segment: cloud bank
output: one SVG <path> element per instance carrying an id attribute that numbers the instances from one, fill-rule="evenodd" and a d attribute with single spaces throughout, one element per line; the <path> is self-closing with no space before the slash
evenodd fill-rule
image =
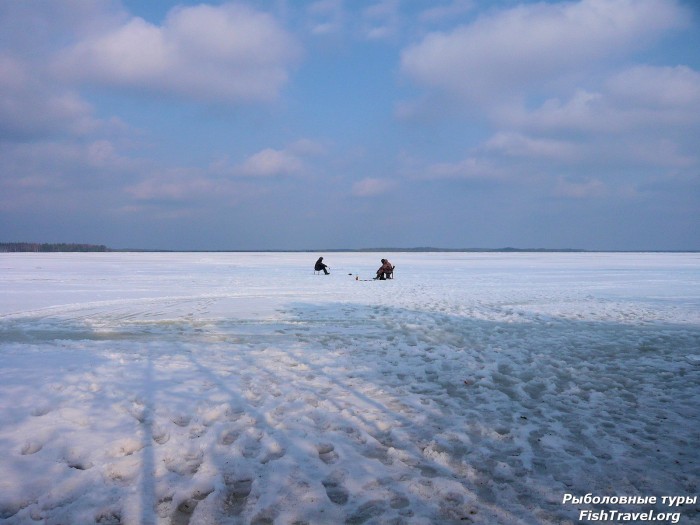
<path id="1" fill-rule="evenodd" d="M 686 23 L 686 12 L 675 3 L 664 0 L 583 0 L 578 2 L 524 4 L 513 8 L 483 15 L 471 24 L 460 26 L 452 30 L 430 33 L 416 44 L 408 47 L 401 55 L 401 71 L 420 84 L 439 89 L 470 103 L 486 103 L 501 98 L 522 95 L 522 89 L 538 90 L 566 77 L 577 77 L 580 70 L 587 71 L 641 47 L 672 29 L 683 27 Z"/>
<path id="2" fill-rule="evenodd" d="M 93 35 L 65 50 L 56 60 L 55 69 L 66 79 L 149 92 L 174 95 L 195 99 L 234 103 L 244 101 L 273 100 L 288 80 L 290 70 L 300 57 L 300 45 L 272 16 L 239 4 L 203 5 L 193 7 L 181 7 L 171 10 L 162 25 L 155 25 L 135 17 L 105 33 Z"/>
<path id="3" fill-rule="evenodd" d="M 436 0 L 432 2 L 311 0 L 296 2 L 206 2 L 181 5 L 177 1 L 152 2 L 30 0 L 0 3 L 0 220 L 7 240 L 86 241 L 117 246 L 137 246 L 132 237 L 137 230 L 144 247 L 265 248 L 324 246 L 550 246 L 674 248 L 700 247 L 695 225 L 700 193 L 700 112 L 699 13 L 682 0 L 569 0 L 486 2 L 470 0 Z M 392 229 L 373 227 L 389 215 Z M 594 233 L 585 229 L 592 219 L 599 226 Z M 598 239 L 600 243 L 584 245 L 576 239 Z"/>

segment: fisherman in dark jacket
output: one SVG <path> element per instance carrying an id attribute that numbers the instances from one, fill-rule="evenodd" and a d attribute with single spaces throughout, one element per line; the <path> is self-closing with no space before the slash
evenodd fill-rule
<path id="1" fill-rule="evenodd" d="M 323 257 L 319 257 L 315 264 L 314 270 L 317 271 L 321 271 L 321 270 L 327 275 L 329 274 L 327 265 L 323 263 Z"/>
<path id="2" fill-rule="evenodd" d="M 393 278 L 393 274 L 394 266 L 386 259 L 381 259 L 382 265 L 377 271 L 375 279 L 384 280 Z"/>

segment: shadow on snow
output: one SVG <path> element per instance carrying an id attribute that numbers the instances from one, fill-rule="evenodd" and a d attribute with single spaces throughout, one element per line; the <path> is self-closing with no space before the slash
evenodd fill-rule
<path id="1" fill-rule="evenodd" d="M 178 319 L 172 322 L 126 322 L 107 332 L 86 321 L 4 319 L 0 325 L 0 348 L 7 371 L 36 381 L 37 369 L 46 376 L 44 405 L 30 395 L 7 408 L 4 418 L 19 430 L 42 418 L 44 430 L 37 436 L 3 433 L 0 445 L 12 455 L 8 463 L 21 487 L 35 486 L 25 496 L 0 502 L 0 517 L 17 524 L 30 517 L 54 522 L 89 517 L 98 523 L 197 523 L 201 515 L 226 523 L 576 523 L 579 508 L 562 504 L 563 495 L 697 495 L 700 474 L 695 447 L 700 440 L 700 368 L 688 357 L 700 347 L 698 327 L 661 324 L 640 325 L 554 319 L 514 318 L 501 322 L 441 313 L 347 303 L 323 304 L 292 303 L 269 321 Z M 24 392 L 22 377 L 7 378 L 3 396 Z M 85 440 L 68 447 L 71 437 Z M 697 506 L 683 515 L 698 515 Z"/>

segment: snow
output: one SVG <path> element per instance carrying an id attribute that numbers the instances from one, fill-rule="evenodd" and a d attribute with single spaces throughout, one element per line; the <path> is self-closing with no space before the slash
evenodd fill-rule
<path id="1" fill-rule="evenodd" d="M 562 504 L 564 496 L 657 496 L 658 504 L 610 507 L 630 510 L 679 511 L 685 524 L 700 520 L 699 503 L 670 509 L 659 501 L 662 496 L 697 496 L 700 478 L 700 254 L 520 253 L 325 253 L 332 275 L 313 275 L 314 253 L 105 253 L 101 254 L 0 254 L 0 521 L 9 524 L 218 524 L 222 523 L 289 524 L 381 523 L 574 524 L 589 505 Z M 397 266 L 394 281 L 369 281 L 385 255 Z"/>

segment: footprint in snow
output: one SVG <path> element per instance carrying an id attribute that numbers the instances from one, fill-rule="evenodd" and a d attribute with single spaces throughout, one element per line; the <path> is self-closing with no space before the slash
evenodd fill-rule
<path id="1" fill-rule="evenodd" d="M 261 452 L 261 441 L 263 437 L 263 432 L 258 429 L 248 429 L 245 434 L 241 438 L 240 447 L 242 456 L 248 459 L 255 458 Z"/>
<path id="2" fill-rule="evenodd" d="M 191 418 L 189 415 L 185 414 L 180 414 L 178 415 L 174 415 L 171 419 L 172 422 L 177 425 L 181 427 L 185 427 L 189 425 Z"/>
<path id="3" fill-rule="evenodd" d="M 261 449 L 261 444 L 257 441 L 250 441 L 250 440 L 245 443 L 241 449 L 241 453 L 243 457 L 247 459 L 251 459 L 257 457 Z"/>
<path id="4" fill-rule="evenodd" d="M 410 502 L 408 498 L 400 494 L 396 494 L 391 498 L 390 503 L 390 507 L 393 509 L 402 509 L 409 506 Z"/>
<path id="5" fill-rule="evenodd" d="M 95 516 L 95 523 L 107 525 L 115 524 L 115 525 L 123 523 L 121 513 L 119 509 L 113 509 L 107 508 L 99 511 Z"/>
<path id="6" fill-rule="evenodd" d="M 129 456 L 140 450 L 144 448 L 144 444 L 140 440 L 133 438 L 127 438 L 120 440 L 111 448 L 110 453 L 113 457 L 120 457 Z"/>
<path id="7" fill-rule="evenodd" d="M 197 491 L 189 498 L 186 499 L 177 506 L 170 522 L 171 525 L 189 525 L 193 513 L 199 501 L 204 500 L 213 490 L 213 488 L 203 492 Z"/>
<path id="8" fill-rule="evenodd" d="M 171 472 L 184 476 L 192 476 L 198 471 L 203 462 L 203 453 L 201 450 L 189 451 L 183 455 L 171 456 L 167 456 L 164 460 L 166 468 Z"/>
<path id="9" fill-rule="evenodd" d="M 357 525 L 362 524 L 384 513 L 385 509 L 385 503 L 381 500 L 371 500 L 360 506 L 351 516 L 346 519 L 345 524 L 348 525 Z"/>
<path id="10" fill-rule="evenodd" d="M 370 459 L 375 459 L 379 461 L 385 465 L 391 465 L 393 462 L 392 458 L 389 456 L 388 451 L 385 447 L 378 445 L 366 446 L 362 451 L 362 455 Z"/>
<path id="11" fill-rule="evenodd" d="M 27 441 L 23 446 L 21 450 L 21 455 L 30 455 L 34 454 L 38 452 L 43 448 L 43 444 L 37 441 Z"/>
<path id="12" fill-rule="evenodd" d="M 252 489 L 253 480 L 249 477 L 244 477 L 240 479 L 225 478 L 224 482 L 226 489 L 224 504 L 224 509 L 226 514 L 234 516 L 242 513 Z"/>
<path id="13" fill-rule="evenodd" d="M 148 415 L 148 411 L 145 405 L 135 400 L 130 406 L 126 408 L 127 412 L 135 419 L 140 423 L 144 423 Z"/>
<path id="14" fill-rule="evenodd" d="M 203 425 L 199 424 L 195 424 L 197 425 L 193 425 L 190 429 L 189 434 L 190 439 L 196 439 L 202 436 L 207 432 L 207 428 Z"/>
<path id="15" fill-rule="evenodd" d="M 344 505 L 348 502 L 349 494 L 347 490 L 338 479 L 332 476 L 323 480 L 322 484 L 330 501 L 338 505 Z"/>
<path id="16" fill-rule="evenodd" d="M 331 464 L 336 462 L 339 457 L 337 453 L 334 449 L 334 445 L 329 443 L 322 443 L 317 445 L 317 449 L 319 457 L 325 464 Z"/>
<path id="17" fill-rule="evenodd" d="M 73 447 L 72 447 L 65 450 L 63 454 L 63 461 L 71 468 L 78 470 L 87 470 L 93 467 L 93 463 L 91 462 L 87 456 L 87 454 Z"/>
<path id="18" fill-rule="evenodd" d="M 157 424 L 152 428 L 152 438 L 157 444 L 162 445 L 169 441 L 170 435 L 168 431 L 164 428 Z"/>
<path id="19" fill-rule="evenodd" d="M 231 429 L 224 431 L 221 435 L 219 439 L 220 444 L 226 445 L 230 445 L 234 443 L 238 438 L 240 434 L 234 430 Z"/>
<path id="20" fill-rule="evenodd" d="M 276 460 L 281 458 L 285 455 L 286 451 L 284 447 L 279 443 L 275 441 L 267 444 L 265 448 L 264 454 L 260 461 L 261 464 L 267 464 L 268 462 Z"/>

